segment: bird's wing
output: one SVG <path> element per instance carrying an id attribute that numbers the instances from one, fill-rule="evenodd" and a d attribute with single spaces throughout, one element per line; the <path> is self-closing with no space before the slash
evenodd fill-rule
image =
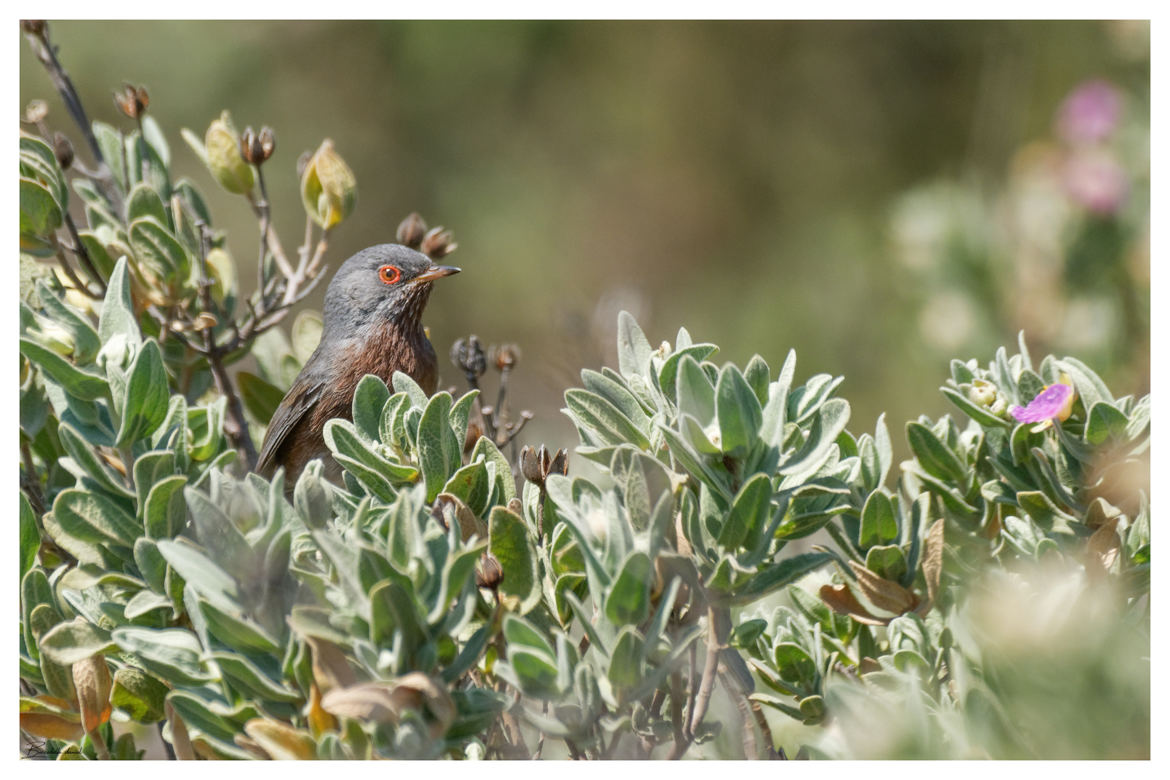
<path id="1" fill-rule="evenodd" d="M 278 453 L 289 435 L 304 418 L 320 398 L 325 382 L 320 379 L 308 379 L 302 374 L 296 381 L 277 409 L 269 423 L 262 449 L 258 458 L 256 472 L 267 477 L 273 473 L 278 465 L 275 460 Z"/>

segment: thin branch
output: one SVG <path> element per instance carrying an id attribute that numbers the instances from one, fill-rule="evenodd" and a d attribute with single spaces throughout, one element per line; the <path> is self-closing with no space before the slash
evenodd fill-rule
<path id="1" fill-rule="evenodd" d="M 71 116 L 81 132 L 89 147 L 96 164 L 95 178 L 117 213 L 122 213 L 122 197 L 114 183 L 113 175 L 103 156 L 92 129 L 91 123 L 83 107 L 76 89 L 57 57 L 49 37 L 48 24 L 43 31 L 43 38 L 32 32 L 26 32 L 25 36 L 34 54 L 45 68 Z"/>
<path id="2" fill-rule="evenodd" d="M 708 640 L 707 655 L 702 678 L 695 703 L 695 707 L 690 717 L 690 732 L 693 738 L 696 729 L 705 715 L 713 692 L 718 664 L 718 655 L 721 649 L 722 642 L 719 636 L 719 609 L 714 606 L 708 606 Z"/>
<path id="3" fill-rule="evenodd" d="M 93 263 L 85 246 L 81 239 L 75 223 L 69 212 L 64 211 L 64 220 L 73 244 L 72 250 L 76 253 L 89 274 L 99 286 L 103 298 L 106 291 L 106 282 Z"/>

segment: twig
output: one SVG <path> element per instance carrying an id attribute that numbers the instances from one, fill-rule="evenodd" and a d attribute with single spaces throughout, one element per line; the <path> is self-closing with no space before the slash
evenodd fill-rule
<path id="1" fill-rule="evenodd" d="M 76 253 L 89 274 L 98 283 L 103 298 L 106 291 L 106 282 L 94 265 L 84 244 L 81 239 L 75 223 L 69 212 L 64 211 L 64 220 L 73 244 L 72 250 Z"/>
<path id="2" fill-rule="evenodd" d="M 94 292 L 78 276 L 62 250 L 64 245 L 62 245 L 55 234 L 50 234 L 49 238 L 51 243 L 56 251 L 56 255 L 63 271 L 77 290 L 93 300 L 101 300 L 102 295 Z"/>
<path id="3" fill-rule="evenodd" d="M 37 517 L 45 515 L 45 501 L 40 489 L 39 481 L 29 445 L 23 432 L 21 432 L 20 451 L 24 470 L 21 476 L 21 484 Z"/>
<path id="4" fill-rule="evenodd" d="M 246 470 L 250 471 L 254 468 L 258 458 L 244 414 L 242 404 L 223 362 L 223 352 L 215 344 L 211 324 L 202 330 L 207 359 L 213 374 L 217 388 L 227 400 L 227 408 L 228 416 L 224 424 L 224 431 L 244 460 Z M 211 283 L 207 276 L 206 257 L 207 234 L 205 225 L 201 224 L 200 275 L 199 285 L 204 311 L 211 315 L 214 307 L 210 292 Z"/>
<path id="5" fill-rule="evenodd" d="M 735 702 L 741 717 L 743 728 L 743 744 L 745 759 L 754 760 L 759 758 L 758 750 L 754 728 L 754 720 L 746 698 L 742 696 L 735 696 Z M 719 677 L 722 681 L 725 688 L 732 690 L 734 685 L 725 672 L 720 672 Z"/>
<path id="6" fill-rule="evenodd" d="M 693 738 L 696 729 L 705 715 L 713 692 L 716 674 L 718 667 L 718 655 L 721 649 L 722 641 L 719 630 L 721 621 L 718 608 L 714 606 L 708 606 L 708 640 L 707 655 L 702 678 L 695 703 L 695 707 L 690 717 L 690 733 Z"/>
<path id="7" fill-rule="evenodd" d="M 122 197 L 114 183 L 113 175 L 104 158 L 78 94 L 71 80 L 58 59 L 54 48 L 50 42 L 47 23 L 41 35 L 27 31 L 25 35 L 34 54 L 45 68 L 71 116 L 88 144 L 96 165 L 95 177 L 107 198 L 115 208 L 116 213 L 122 213 Z"/>

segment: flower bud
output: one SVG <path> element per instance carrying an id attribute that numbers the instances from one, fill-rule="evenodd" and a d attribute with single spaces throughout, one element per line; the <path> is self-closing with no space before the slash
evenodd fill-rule
<path id="1" fill-rule="evenodd" d="M 34 124 L 44 120 L 48 113 L 48 107 L 45 101 L 37 99 L 30 102 L 26 108 L 25 115 L 25 121 Z"/>
<path id="2" fill-rule="evenodd" d="M 504 579 L 504 573 L 501 565 L 497 559 L 488 553 L 484 553 L 480 558 L 475 569 L 475 579 L 478 587 L 495 590 Z"/>
<path id="3" fill-rule="evenodd" d="M 399 225 L 397 229 L 397 239 L 399 243 L 414 249 L 419 249 L 427 232 L 427 228 L 424 219 L 416 212 L 411 212 Z"/>
<path id="4" fill-rule="evenodd" d="M 70 141 L 65 135 L 59 132 L 54 132 L 52 140 L 52 147 L 58 163 L 63 170 L 68 170 L 71 166 L 75 158 L 74 150 Z"/>
<path id="5" fill-rule="evenodd" d="M 352 212 L 356 202 L 356 180 L 354 174 L 334 149 L 332 140 L 326 139 L 309 160 L 302 175 L 301 182 L 302 199 L 308 215 L 325 229 L 332 228 L 346 218 Z"/>
<path id="6" fill-rule="evenodd" d="M 240 141 L 231 121 L 229 113 L 225 110 L 219 119 L 213 121 L 206 132 L 205 139 L 208 166 L 215 178 L 225 190 L 235 194 L 246 194 L 252 189 L 254 182 L 253 169 L 240 153 Z"/>
<path id="7" fill-rule="evenodd" d="M 436 261 L 452 253 L 459 246 L 454 242 L 452 233 L 443 229 L 441 225 L 427 231 L 422 239 L 419 250 Z"/>
<path id="8" fill-rule="evenodd" d="M 997 389 L 995 385 L 984 380 L 980 380 L 976 379 L 972 384 L 968 392 L 968 398 L 978 406 L 986 408 L 991 406 L 995 401 L 997 397 Z"/>
<path id="9" fill-rule="evenodd" d="M 474 384 L 475 380 L 486 372 L 486 360 L 484 351 L 477 337 L 473 334 L 466 339 L 459 339 L 454 342 L 450 354 L 451 361 L 458 368 L 463 371 L 469 382 Z"/>
<path id="10" fill-rule="evenodd" d="M 258 134 L 249 126 L 242 133 L 240 139 L 240 150 L 243 157 L 248 163 L 258 166 L 268 160 L 274 151 L 275 145 L 274 133 L 270 127 L 264 126 Z"/>
<path id="11" fill-rule="evenodd" d="M 137 87 L 127 82 L 119 92 L 113 94 L 114 103 L 125 116 L 136 120 L 143 116 L 149 104 L 149 96 L 144 87 Z"/>
<path id="12" fill-rule="evenodd" d="M 501 372 L 508 371 L 515 367 L 519 361 L 521 354 L 519 347 L 514 344 L 505 344 L 497 346 L 492 346 L 491 353 L 492 360 L 497 370 Z"/>

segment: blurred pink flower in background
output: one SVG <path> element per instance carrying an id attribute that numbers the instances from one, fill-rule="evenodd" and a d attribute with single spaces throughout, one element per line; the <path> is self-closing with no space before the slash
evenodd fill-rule
<path id="1" fill-rule="evenodd" d="M 1099 142 L 1111 135 L 1119 123 L 1122 109 L 1122 98 L 1118 89 L 1105 80 L 1097 79 L 1082 83 L 1069 94 L 1059 109 L 1057 120 L 1058 135 L 1068 144 L 1089 144 Z"/>
<path id="2" fill-rule="evenodd" d="M 1064 184 L 1066 192 L 1072 200 L 1093 213 L 1104 216 L 1115 214 L 1125 200 L 1129 186 L 1126 173 L 1114 155 L 1106 151 L 1082 150 L 1073 153 L 1067 160 L 1064 167 Z"/>

